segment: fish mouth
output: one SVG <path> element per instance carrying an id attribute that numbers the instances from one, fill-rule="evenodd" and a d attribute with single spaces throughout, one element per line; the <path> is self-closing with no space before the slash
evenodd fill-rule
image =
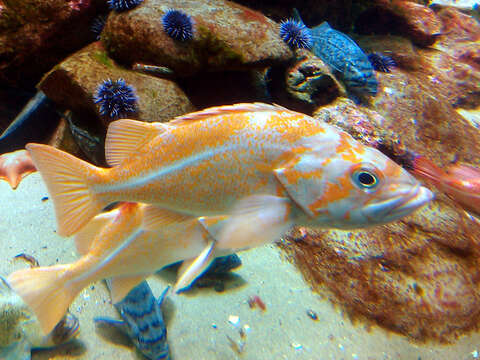
<path id="1" fill-rule="evenodd" d="M 434 194 L 428 189 L 418 184 L 413 186 L 410 184 L 398 188 L 395 192 L 394 196 L 390 196 L 389 198 L 366 206 L 364 209 L 366 216 L 375 222 L 386 223 L 394 221 L 410 214 L 414 211 L 423 206 L 434 198 Z"/>

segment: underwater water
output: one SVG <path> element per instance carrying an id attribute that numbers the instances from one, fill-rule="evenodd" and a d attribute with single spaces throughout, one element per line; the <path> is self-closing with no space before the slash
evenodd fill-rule
<path id="1" fill-rule="evenodd" d="M 0 277 L 0 359 L 192 359 L 306 360 L 335 359 L 476 359 L 480 357 L 480 201 L 480 34 L 479 5 L 474 1 L 364 1 L 82 0 L 0 1 Z"/>

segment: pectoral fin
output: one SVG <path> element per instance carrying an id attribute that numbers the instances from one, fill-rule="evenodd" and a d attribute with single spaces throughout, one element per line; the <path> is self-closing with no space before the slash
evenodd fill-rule
<path id="1" fill-rule="evenodd" d="M 184 260 L 179 270 L 179 276 L 177 281 L 173 289 L 174 292 L 177 293 L 190 286 L 195 279 L 202 274 L 214 259 L 214 252 L 215 242 L 214 240 L 210 240 L 204 250 L 194 259 Z"/>
<path id="2" fill-rule="evenodd" d="M 290 214 L 291 204 L 289 199 L 268 195 L 255 195 L 242 199 L 237 203 L 225 224 L 219 232 L 217 242 L 217 249 L 227 249 L 233 251 L 259 246 L 278 239 L 292 224 L 290 218 Z"/>
<path id="3" fill-rule="evenodd" d="M 169 286 L 167 286 L 159 297 L 157 301 L 157 303 L 160 309 L 165 299 L 167 294 L 171 287 Z"/>

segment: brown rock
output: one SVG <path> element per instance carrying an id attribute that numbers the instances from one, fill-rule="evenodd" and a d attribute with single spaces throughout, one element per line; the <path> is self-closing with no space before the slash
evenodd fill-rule
<path id="1" fill-rule="evenodd" d="M 368 108 L 356 106 L 353 101 L 344 97 L 339 97 L 332 103 L 326 106 L 320 107 L 313 112 L 313 117 L 317 119 L 334 125 L 341 128 L 349 133 L 354 138 L 361 141 L 365 144 L 377 148 L 385 136 L 383 128 L 386 121 L 380 114 Z"/>
<path id="2" fill-rule="evenodd" d="M 419 46 L 428 46 L 434 43 L 442 31 L 442 23 L 433 10 L 423 5 L 411 1 L 401 0 L 375 0 L 375 6 L 369 8 L 357 19 L 356 28 L 362 33 L 368 34 L 372 32 L 381 33 L 392 33 L 408 37 L 410 39 Z"/>
<path id="3" fill-rule="evenodd" d="M 111 56 L 122 63 L 131 65 L 137 62 L 169 67 L 179 76 L 187 76 L 203 71 L 251 69 L 266 66 L 288 60 L 294 55 L 278 35 L 279 25 L 258 12 L 232 2 L 221 0 L 202 2 L 191 0 L 151 0 L 128 12 L 113 14 L 108 19 L 102 38 Z M 182 11 L 191 16 L 194 24 L 194 37 L 191 41 L 180 42 L 168 37 L 163 28 L 162 17 L 168 8 L 174 8 Z"/>
<path id="4" fill-rule="evenodd" d="M 70 53 L 86 45 L 93 37 L 89 29 L 91 20 L 99 8 L 105 7 L 104 1 L 100 0 L 4 0 L 0 9 L 0 82 L 16 85 L 34 85 L 44 73 Z"/>
<path id="5" fill-rule="evenodd" d="M 373 35 L 369 36 L 359 36 L 355 37 L 355 40 L 366 54 L 377 52 L 390 57 L 395 61 L 398 66 L 405 69 L 414 70 L 418 69 L 421 65 L 421 59 L 416 48 L 409 39 L 400 36 L 384 35 Z"/>
<path id="6" fill-rule="evenodd" d="M 305 106 L 309 106 L 317 107 L 331 102 L 340 95 L 346 95 L 346 90 L 332 74 L 328 65 L 309 51 L 301 49 L 296 52 L 296 60 L 294 64 L 287 69 L 285 78 L 286 90 L 291 99 Z"/>
<path id="7" fill-rule="evenodd" d="M 469 87 L 473 98 L 480 83 L 473 78 L 470 66 L 466 73 L 459 71 L 457 78 L 451 75 L 457 71 L 459 64 L 451 61 L 446 63 L 442 60 L 449 59 L 448 55 L 434 50 L 421 50 L 422 64 L 418 71 L 410 72 L 397 68 L 386 74 L 378 72 L 379 92 L 372 104 L 373 108 L 386 119 L 384 128 L 398 135 L 409 150 L 427 156 L 442 166 L 456 159 L 477 165 L 480 161 L 476 155 L 480 150 L 480 140 L 477 130 L 455 111 L 453 105 L 459 102 L 461 98 L 465 96 Z"/>
<path id="8" fill-rule="evenodd" d="M 94 119 L 101 119 L 98 110 L 98 105 L 94 104 L 93 97 L 99 84 L 104 80 L 109 78 L 113 80 L 121 78 L 134 87 L 138 98 L 138 111 L 130 117 L 149 122 L 156 121 L 168 121 L 174 117 L 194 110 L 193 106 L 183 92 L 176 83 L 170 80 L 161 79 L 125 69 L 116 65 L 107 55 L 99 42 L 90 45 L 71 56 L 57 66 L 43 78 L 39 86 L 51 99 L 64 108 L 80 113 L 84 113 Z M 105 125 L 113 119 L 101 117 Z"/>
<path id="9" fill-rule="evenodd" d="M 477 286 L 480 264 L 478 241 L 480 225 L 453 206 L 451 201 L 445 198 L 436 201 L 403 220 L 388 225 L 360 231 L 314 231 L 303 228 L 299 231 L 294 231 L 279 245 L 286 251 L 315 290 L 328 296 L 334 294 L 335 301 L 354 318 L 361 316 L 383 327 L 420 341 L 432 339 L 447 343 L 459 335 L 477 327 L 480 316 L 480 294 Z"/>

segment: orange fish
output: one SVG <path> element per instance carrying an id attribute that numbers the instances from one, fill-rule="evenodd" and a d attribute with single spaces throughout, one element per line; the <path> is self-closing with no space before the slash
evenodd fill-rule
<path id="1" fill-rule="evenodd" d="M 13 190 L 15 190 L 23 178 L 32 173 L 36 171 L 36 169 L 27 151 L 25 150 L 18 150 L 13 152 L 7 153 L 0 155 L 0 179 L 5 179 L 9 183 Z"/>
<path id="2" fill-rule="evenodd" d="M 54 202 L 59 234 L 68 236 L 75 233 L 106 206 L 117 201 L 142 202 L 183 214 L 207 219 L 217 216 L 229 216 L 215 240 L 215 247 L 239 250 L 256 246 L 275 240 L 293 224 L 328 228 L 351 229 L 387 223 L 409 214 L 432 199 L 433 194 L 406 171 L 376 149 L 362 145 L 340 129 L 303 114 L 274 105 L 255 103 L 216 107 L 181 116 L 168 123 L 148 123 L 125 119 L 112 122 L 108 130 L 106 141 L 106 159 L 113 168 L 99 168 L 52 147 L 38 144 L 28 144 L 27 148 L 44 180 Z"/>
<path id="3" fill-rule="evenodd" d="M 445 171 L 436 166 L 433 162 L 424 157 L 420 156 L 413 160 L 413 172 L 424 179 L 432 181 L 434 185 L 466 209 L 480 216 L 480 169 L 467 165 L 460 164 L 449 166 Z"/>
<path id="4" fill-rule="evenodd" d="M 201 273 L 204 269 L 198 269 L 192 259 L 205 255 L 204 250 L 212 241 L 202 224 L 195 218 L 183 216 L 160 209 L 150 205 L 135 203 L 123 203 L 118 208 L 96 216 L 75 236 L 76 249 L 82 257 L 70 264 L 24 269 L 11 273 L 7 279 L 10 285 L 34 311 L 44 332 L 49 333 L 62 317 L 79 292 L 90 284 L 99 280 L 112 277 L 111 284 L 112 303 L 120 301 L 127 295 L 129 291 L 144 279 L 166 265 L 179 261 L 185 260 L 180 269 L 179 284 L 180 288 L 192 271 Z M 227 254 L 217 252 L 214 257 Z M 210 223 L 210 229 L 215 225 Z M 163 219 L 158 223 L 157 218 Z"/>

